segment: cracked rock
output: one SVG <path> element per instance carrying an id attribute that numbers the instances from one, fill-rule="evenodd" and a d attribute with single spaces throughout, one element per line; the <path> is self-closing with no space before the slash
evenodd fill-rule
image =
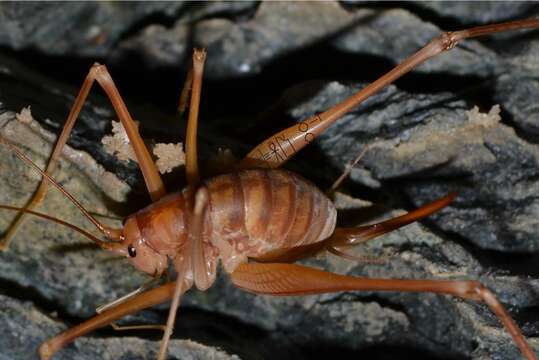
<path id="1" fill-rule="evenodd" d="M 78 69 L 82 78 L 66 79 L 62 72 L 72 66 L 71 56 L 58 67 L 21 67 L 16 49 L 34 46 L 33 59 L 47 60 L 50 53 L 81 56 L 89 65 L 100 55 L 117 64 L 131 64 L 127 85 L 119 74 L 118 84 L 133 115 L 141 121 L 141 132 L 151 143 L 181 133 L 185 123 L 174 114 L 154 109 L 180 91 L 176 78 L 194 39 L 209 48 L 210 56 L 202 96 L 215 102 L 201 107 L 200 149 L 204 157 L 235 138 L 234 153 L 240 156 L 256 143 L 293 122 L 322 111 L 362 88 L 369 79 L 382 74 L 442 29 L 449 30 L 447 22 L 464 24 L 511 17 L 536 8 L 523 2 L 508 10 L 502 3 L 483 4 L 487 15 L 477 13 L 466 3 L 439 8 L 437 4 L 391 4 L 389 8 L 360 3 L 289 4 L 220 2 L 207 4 L 141 5 L 130 11 L 98 4 L 69 5 L 64 8 L 86 18 L 70 38 L 65 27 L 76 26 L 67 19 L 56 27 L 37 21 L 64 15 L 46 5 L 0 5 L 0 25 L 21 27 L 1 33 L 0 43 L 15 49 L 0 56 L 0 129 L 42 168 L 88 67 Z M 351 275 L 388 278 L 479 279 L 498 295 L 535 349 L 539 352 L 538 329 L 537 217 L 539 209 L 536 197 L 538 162 L 535 107 L 537 31 L 462 42 L 456 49 L 429 63 L 373 97 L 341 119 L 288 165 L 325 189 L 368 143 L 369 149 L 344 184 L 336 200 L 342 226 L 354 226 L 398 215 L 454 190 L 460 194 L 452 204 L 434 216 L 352 250 L 356 255 L 386 259 L 377 265 L 352 262 L 330 255 L 305 262 L 309 265 Z M 172 352 L 176 358 L 190 358 L 181 349 L 194 348 L 200 358 L 226 358 L 219 348 L 242 359 L 308 359 L 329 357 L 518 359 L 522 358 L 506 331 L 484 305 L 431 294 L 351 292 L 314 296 L 277 298 L 247 294 L 231 285 L 225 273 L 218 280 L 208 292 L 191 291 L 182 301 L 174 335 L 176 339 L 190 339 L 209 346 L 205 348 L 175 339 Z M 138 288 L 147 278 L 125 263 L 98 249 L 81 236 L 43 220 L 28 218 L 14 239 L 9 251 L 0 254 L 1 332 L 0 345 L 10 359 L 34 358 L 39 341 L 94 315 L 96 308 Z M 149 203 L 136 166 L 122 165 L 104 152 L 99 142 L 116 118 L 107 101 L 93 92 L 77 126 L 68 151 L 53 176 L 87 207 L 112 224 L 121 224 L 121 218 Z M 59 358 L 136 358 L 153 358 L 159 334 L 140 332 L 126 335 L 105 329 L 83 338 L 59 354 Z M 4 147 L 0 146 L 0 204 L 23 205 L 37 185 L 39 177 Z M 50 190 L 39 210 L 93 231 L 91 227 L 60 193 Z M 164 323 L 168 308 L 165 304 L 123 320 L 131 324 Z M 105 42 L 82 47 L 79 37 L 104 21 L 110 28 Z M 21 123 L 16 114 L 28 106 L 39 124 Z M 168 189 L 181 189 L 183 173 L 166 178 Z M 0 231 L 7 229 L 14 213 L 0 211 Z M 154 107 L 141 100 L 136 88 L 150 99 L 158 100 Z M 41 46 L 36 45 L 43 33 L 51 37 Z M 160 82 L 158 89 L 147 85 L 150 78 Z M 24 327 L 30 329 L 27 343 L 22 336 Z M 459 20 L 464 7 L 470 10 L 470 15 Z M 262 103 L 256 114 L 249 107 Z"/>
<path id="2" fill-rule="evenodd" d="M 277 298 L 249 295 L 233 287 L 225 276 L 221 276 L 216 285 L 206 293 L 194 291 L 184 299 L 187 315 L 179 321 L 180 334 L 191 334 L 180 325 L 185 321 L 192 327 L 204 327 L 205 320 L 192 320 L 188 309 L 197 308 L 206 313 L 240 319 L 243 325 L 267 334 L 264 339 L 249 339 L 241 356 L 247 358 L 254 356 L 257 345 L 262 349 L 273 342 L 281 344 L 282 356 L 303 356 L 311 351 L 313 339 L 319 339 L 330 348 L 336 344 L 340 347 L 359 350 L 382 345 L 393 351 L 404 345 L 427 354 L 443 351 L 455 357 L 486 354 L 508 354 L 509 358 L 519 358 L 518 353 L 505 331 L 501 330 L 491 314 L 482 307 L 431 294 L 373 293 L 351 293 L 304 297 Z M 112 261 L 109 255 L 84 244 L 84 239 L 74 239 L 74 235 L 42 222 L 29 220 L 27 226 L 23 227 L 8 252 L 1 255 L 3 281 L 20 284 L 37 292 L 41 301 L 61 307 L 72 316 L 83 317 L 90 316 L 97 304 L 107 302 L 137 287 L 143 280 L 123 261 Z M 370 243 L 369 248 L 357 249 L 379 256 L 385 253 L 393 254 L 381 265 L 360 265 L 331 256 L 326 260 L 310 261 L 310 265 L 324 267 L 332 271 L 372 277 L 390 277 L 415 278 L 436 277 L 479 278 L 493 288 L 505 303 L 525 309 L 536 304 L 537 280 L 503 276 L 489 275 L 461 246 L 440 238 L 422 226 L 415 224 Z M 103 196 L 89 196 L 100 192 L 95 185 L 85 182 L 82 173 L 67 162 L 56 175 L 67 188 L 87 206 L 106 206 L 96 204 Z M 75 212 L 61 209 L 70 207 L 61 196 L 52 192 L 39 210 L 65 217 L 70 221 L 83 226 L 84 222 Z M 4 166 L 15 167 L 3 174 L 19 171 L 17 178 L 25 179 L 28 189 L 35 181 L 23 164 L 7 152 L 2 158 Z M 347 212 L 353 212 L 355 202 L 341 199 Z M 16 203 L 20 201 L 10 191 L 6 191 L 11 197 L 1 202 Z M 139 316 L 138 321 L 155 320 L 156 315 Z M 156 314 L 163 322 L 165 312 Z M 1 188 L 11 190 L 9 183 Z"/>
<path id="3" fill-rule="evenodd" d="M 397 63 L 402 61 L 415 51 L 426 45 L 430 41 L 441 33 L 451 29 L 441 29 L 431 23 L 425 22 L 418 17 L 405 10 L 396 9 L 379 12 L 371 11 L 362 16 L 355 26 L 351 26 L 345 33 L 334 40 L 334 46 L 339 50 L 349 53 L 362 54 L 376 56 L 382 59 L 388 57 Z M 487 76 L 495 71 L 498 59 L 489 49 L 475 41 L 467 41 L 465 45 L 458 47 L 450 52 L 436 57 L 418 67 L 416 71 L 428 73 L 439 72 L 450 72 L 456 75 L 474 75 Z"/>
<path id="4" fill-rule="evenodd" d="M 529 2 L 520 2 L 513 4 L 498 2 L 465 2 L 445 3 L 430 1 L 424 2 L 417 2 L 416 5 L 435 12 L 438 16 L 449 17 L 465 24 L 469 24 L 508 21 L 514 18 L 520 18 L 531 17 L 531 13 L 536 11 L 535 3 Z"/>
<path id="5" fill-rule="evenodd" d="M 395 86 L 390 86 L 364 103 L 359 109 L 343 117 L 321 137 L 318 144 L 336 167 L 351 161 L 368 143 L 369 149 L 358 167 L 368 170 L 371 176 L 376 182 L 398 180 L 402 181 L 412 200 L 417 204 L 426 202 L 451 191 L 456 191 L 460 194 L 453 209 L 443 211 L 432 217 L 440 228 L 453 232 L 483 248 L 512 251 L 537 251 L 539 244 L 536 234 L 538 213 L 534 190 L 539 169 L 539 153 L 536 146 L 521 139 L 513 129 L 502 123 L 498 108 L 493 108 L 490 116 L 479 116 L 477 111 L 468 112 L 466 103 L 450 94 L 427 95 L 421 94 L 415 95 L 400 91 Z M 290 115 L 299 120 L 317 112 L 355 92 L 363 86 L 347 86 L 337 83 L 328 83 L 316 96 L 291 110 Z"/>
<path id="6" fill-rule="evenodd" d="M 36 359 L 38 346 L 49 337 L 65 329 L 65 325 L 52 319 L 28 302 L 22 302 L 4 295 L 0 295 L 0 319 L 3 325 L 2 336 L 0 340 L 0 345 L 3 349 L 0 355 L 0 359 L 4 360 L 21 359 Z M 58 360 L 67 359 L 108 359 L 112 360 L 127 359 L 139 359 L 156 358 L 159 342 L 130 337 L 110 338 L 82 338 L 78 340 L 71 346 L 57 354 L 54 359 Z M 228 354 L 222 351 L 187 340 L 172 340 L 169 349 L 169 359 L 204 360 L 208 359 L 217 360 L 240 360 L 237 356 Z"/>

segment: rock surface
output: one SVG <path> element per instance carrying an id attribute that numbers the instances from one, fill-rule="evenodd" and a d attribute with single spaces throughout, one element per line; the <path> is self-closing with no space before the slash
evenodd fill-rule
<path id="1" fill-rule="evenodd" d="M 57 333 L 63 330 L 65 326 L 59 323 L 28 302 L 21 302 L 8 296 L 0 295 L 0 318 L 4 327 L 2 339 L 2 353 L 0 359 L 4 360 L 19 359 L 33 359 L 37 358 L 37 353 L 29 349 L 37 349 L 41 343 L 47 338 L 48 334 Z M 55 359 L 141 359 L 154 358 L 157 354 L 158 342 L 129 337 L 117 338 L 82 338 L 67 349 L 58 354 Z M 237 360 L 239 357 L 187 340 L 173 340 L 169 348 L 169 358 L 176 359 L 203 360 L 207 359 L 218 360 Z"/>
<path id="2" fill-rule="evenodd" d="M 111 65 L 111 71 L 147 139 L 170 139 L 183 128 L 171 110 L 155 110 L 178 93 L 179 83 L 173 80 L 185 64 L 192 45 L 205 45 L 209 52 L 202 108 L 201 150 L 207 159 L 217 146 L 229 145 L 237 155 L 282 127 L 323 110 L 355 92 L 444 29 L 448 30 L 490 21 L 532 16 L 538 7 L 525 2 L 508 9 L 501 3 L 482 3 L 480 11 L 471 4 L 461 3 L 443 7 L 433 3 L 411 3 L 398 8 L 366 5 L 360 2 L 312 4 L 218 2 L 205 4 L 141 4 L 130 9 L 103 3 L 70 4 L 61 10 L 45 5 L 0 4 L 0 45 L 13 48 L 0 55 L 0 133 L 21 146 L 42 167 L 54 139 L 50 132 L 58 132 L 88 67 L 76 70 L 78 78 L 66 79 L 73 56 L 82 57 L 85 67 L 98 57 Z M 370 148 L 345 183 L 337 202 L 341 224 L 351 226 L 396 214 L 437 198 L 452 190 L 460 193 L 455 202 L 420 225 L 414 224 L 354 250 L 366 256 L 387 256 L 383 264 L 359 264 L 331 256 L 307 262 L 311 265 L 342 273 L 385 278 L 479 279 L 494 291 L 520 325 L 534 348 L 539 352 L 538 330 L 539 276 L 537 265 L 539 204 L 536 196 L 539 167 L 537 108 L 534 102 L 539 94 L 536 55 L 538 32 L 506 34 L 470 41 L 428 63 L 370 99 L 332 126 L 323 136 L 288 165 L 326 188 L 367 144 Z M 510 337 L 485 306 L 430 294 L 376 293 L 344 293 L 305 297 L 277 298 L 249 295 L 233 287 L 223 273 L 213 288 L 204 293 L 193 291 L 183 299 L 175 330 L 176 339 L 192 339 L 209 347 L 176 340 L 171 351 L 172 358 L 263 358 L 304 359 L 338 357 L 521 359 Z M 38 342 L 93 315 L 96 307 L 136 289 L 147 277 L 137 273 L 125 262 L 100 251 L 80 236 L 42 220 L 28 219 L 6 253 L 0 253 L 0 317 L 5 325 L 0 332 L 0 346 L 6 359 L 34 359 Z M 109 217 L 111 224 L 148 202 L 135 165 L 118 162 L 103 152 L 99 140 L 109 131 L 114 114 L 105 99 L 92 95 L 73 137 L 69 151 L 54 177 L 90 210 Z M 58 358 L 153 358 L 159 336 L 150 332 L 123 333 L 102 329 L 61 352 Z M 40 178 L 4 147 L 0 146 L 0 204 L 23 205 Z M 92 230 L 84 219 L 58 192 L 51 190 L 39 210 Z M 129 323 L 162 323 L 166 317 L 166 305 L 128 318 Z M 27 125 L 15 117 L 27 105 L 41 125 Z M 171 190 L 183 182 L 181 171 L 165 179 Z M 13 213 L 0 212 L 0 230 L 9 226 Z M 32 59 L 59 65 L 55 67 L 33 64 L 29 70 L 28 51 Z M 75 15 L 87 19 L 76 26 L 68 20 Z M 97 26 L 106 34 L 89 37 Z"/>

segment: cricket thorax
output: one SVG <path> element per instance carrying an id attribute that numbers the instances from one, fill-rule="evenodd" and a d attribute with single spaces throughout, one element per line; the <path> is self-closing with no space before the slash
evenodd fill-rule
<path id="1" fill-rule="evenodd" d="M 131 216 L 126 220 L 124 228 L 125 243 L 135 249 L 130 254 L 130 260 L 134 266 L 150 274 L 161 274 L 168 266 L 168 257 L 175 262 L 176 257 L 190 256 L 188 243 L 190 226 L 192 215 L 192 205 L 194 190 L 189 187 L 180 192 L 169 194 Z M 209 216 L 207 216 L 203 233 L 204 253 L 210 278 L 214 278 L 218 253 L 216 248 L 211 245 L 207 229 L 212 227 L 208 224 Z"/>
<path id="2" fill-rule="evenodd" d="M 188 191 L 181 191 L 183 192 L 169 194 L 138 212 L 134 216 L 140 230 L 142 239 L 144 240 L 148 247 L 161 254 L 167 256 L 174 257 L 180 249 L 184 246 L 188 236 L 188 216 L 187 201 Z"/>
<path id="3" fill-rule="evenodd" d="M 153 275 L 161 274 L 168 266 L 168 257 L 174 258 L 186 244 L 187 236 L 186 215 L 184 211 L 185 205 L 184 193 L 173 193 L 148 206 L 126 219 L 124 226 L 124 242 L 129 246 L 128 250 L 131 263 L 138 268 Z"/>

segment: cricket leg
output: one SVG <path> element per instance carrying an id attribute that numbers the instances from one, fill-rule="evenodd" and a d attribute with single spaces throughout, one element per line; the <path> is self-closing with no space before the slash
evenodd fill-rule
<path id="1" fill-rule="evenodd" d="M 209 200 L 209 193 L 205 187 L 200 187 L 194 196 L 194 204 L 191 218 L 189 226 L 190 230 L 187 247 L 184 254 L 178 255 L 175 260 L 177 272 L 176 286 L 174 292 L 163 337 L 161 343 L 158 358 L 158 360 L 165 360 L 169 341 L 172 333 L 181 296 L 190 287 L 186 275 L 190 269 L 193 273 L 193 281 L 198 289 L 205 290 L 212 284 L 206 268 L 206 263 L 203 250 L 203 243 L 202 238 L 204 221 Z"/>
<path id="2" fill-rule="evenodd" d="M 149 193 L 152 201 L 156 201 L 166 194 L 166 190 L 155 164 L 145 144 L 138 131 L 137 125 L 133 120 L 122 98 L 107 69 L 104 65 L 94 64 L 90 70 L 90 75 L 91 79 L 95 79 L 104 90 L 109 98 L 116 113 L 125 130 L 134 151 L 142 173 Z"/>
<path id="3" fill-rule="evenodd" d="M 356 157 L 356 158 L 346 165 L 342 173 L 326 192 L 326 195 L 330 196 L 331 195 L 339 188 L 343 181 L 347 178 L 354 167 L 363 157 L 366 153 L 368 149 L 368 145 L 365 145 L 361 151 Z"/>
<path id="4" fill-rule="evenodd" d="M 197 151 L 197 137 L 198 119 L 201 89 L 202 85 L 202 79 L 206 54 L 205 50 L 201 49 L 194 49 L 193 56 L 193 66 L 191 71 L 192 75 L 192 85 L 187 128 L 185 145 L 186 153 L 186 174 L 188 185 L 196 185 L 200 179 L 199 175 Z M 185 91 L 185 87 L 181 94 L 183 95 Z"/>
<path id="5" fill-rule="evenodd" d="M 121 122 L 125 129 L 138 160 L 149 192 L 151 197 L 154 201 L 158 199 L 166 193 L 164 186 L 156 167 L 143 141 L 138 132 L 136 125 L 132 119 L 111 77 L 104 65 L 94 64 L 90 69 L 77 96 L 69 114 L 63 129 L 58 139 L 44 173 L 49 175 L 53 173 L 56 167 L 62 152 L 63 148 L 67 141 L 84 103 L 94 82 L 97 81 L 106 92 Z M 0 251 L 6 250 L 17 230 L 22 223 L 25 217 L 25 212 L 20 212 L 17 216 L 5 235 L 0 241 Z M 48 189 L 49 183 L 44 179 L 42 179 L 38 188 L 33 196 L 24 207 L 24 209 L 31 210 L 37 206 L 43 199 Z"/>
<path id="6" fill-rule="evenodd" d="M 342 252 L 334 248 L 344 246 L 354 246 L 360 244 L 414 222 L 422 219 L 438 211 L 446 206 L 456 197 L 456 193 L 450 193 L 450 194 L 403 215 L 379 223 L 351 228 L 337 228 L 329 238 L 320 242 L 286 249 L 280 249 L 267 253 L 260 257 L 253 259 L 259 262 L 267 263 L 274 262 L 293 262 L 305 258 L 313 256 L 322 251 L 327 250 L 335 254 L 352 260 L 354 257 Z M 363 259 L 371 263 L 373 259 Z"/>
<path id="7" fill-rule="evenodd" d="M 101 305 L 96 309 L 96 313 L 100 314 L 107 310 L 118 306 L 130 299 L 143 292 L 147 290 L 157 282 L 160 278 L 155 277 L 144 283 L 137 289 L 107 304 Z M 164 325 L 141 325 L 119 326 L 114 322 L 110 323 L 110 324 L 113 329 L 117 331 L 136 330 L 160 330 L 164 331 L 165 327 Z"/>
<path id="8" fill-rule="evenodd" d="M 174 281 L 137 295 L 129 299 L 117 306 L 106 310 L 92 318 L 81 324 L 69 329 L 53 338 L 47 340 L 39 347 L 39 352 L 41 360 L 48 360 L 58 351 L 75 340 L 79 337 L 97 329 L 106 326 L 115 321 L 127 315 L 132 314 L 152 306 L 166 302 L 171 298 L 175 285 Z"/>
<path id="9" fill-rule="evenodd" d="M 111 327 L 116 331 L 140 330 L 154 330 L 165 331 L 166 327 L 165 325 L 155 325 L 151 324 L 145 325 L 138 325 L 120 326 L 115 323 L 115 322 L 111 322 L 113 323 L 110 323 Z"/>
<path id="10" fill-rule="evenodd" d="M 254 264 L 241 264 L 231 275 L 233 283 L 241 289 L 254 293 L 281 296 L 318 294 L 345 291 L 386 291 L 409 292 L 424 292 L 451 295 L 462 299 L 485 303 L 505 327 L 512 337 L 524 357 L 528 360 L 537 360 L 536 355 L 509 314 L 493 293 L 478 281 L 462 280 L 414 280 L 392 279 L 374 279 L 341 275 L 295 264 Z"/>
<path id="11" fill-rule="evenodd" d="M 340 247 L 349 247 L 364 243 L 372 239 L 400 228 L 429 216 L 447 206 L 457 195 L 456 193 L 451 193 L 445 196 L 419 208 L 402 215 L 379 223 L 351 228 L 337 228 L 332 235 L 326 242 L 326 250 L 335 255 L 352 261 L 376 263 L 376 261 L 383 262 L 384 258 L 379 259 L 367 258 L 350 254 L 340 249 Z"/>
<path id="12" fill-rule="evenodd" d="M 192 61 L 192 65 L 188 72 L 187 77 L 180 95 L 178 110 L 180 115 L 184 112 L 188 105 L 190 109 L 188 119 L 185 144 L 186 160 L 186 177 L 189 185 L 196 185 L 200 179 L 198 164 L 197 143 L 197 135 L 199 108 L 203 74 L 206 57 L 206 51 L 203 49 L 194 49 Z M 209 166 L 205 168 L 210 168 L 213 176 L 230 172 L 234 170 L 238 161 L 228 149 L 218 149 L 218 153 L 214 159 L 209 159 Z"/>
<path id="13" fill-rule="evenodd" d="M 331 237 L 327 241 L 327 246 L 347 246 L 360 244 L 387 233 L 417 221 L 422 219 L 440 210 L 450 204 L 458 194 L 451 193 L 443 197 L 412 211 L 400 216 L 388 220 L 373 224 L 351 228 L 337 228 Z"/>
<path id="14" fill-rule="evenodd" d="M 372 95 L 430 58 L 455 47 L 460 40 L 500 32 L 521 29 L 539 28 L 539 19 L 528 19 L 476 27 L 454 32 L 446 32 L 435 38 L 424 47 L 398 65 L 390 71 L 360 91 L 331 108 L 277 133 L 264 141 L 249 152 L 239 165 L 240 168 L 252 168 L 256 167 L 273 168 L 279 167 L 296 153 L 313 140 L 332 124 Z"/>
<path id="15" fill-rule="evenodd" d="M 190 92 L 192 87 L 193 77 L 193 68 L 191 67 L 188 72 L 186 78 L 183 89 L 182 90 L 180 94 L 179 102 L 177 110 L 179 115 L 181 116 L 185 111 L 188 105 L 188 101 Z"/>

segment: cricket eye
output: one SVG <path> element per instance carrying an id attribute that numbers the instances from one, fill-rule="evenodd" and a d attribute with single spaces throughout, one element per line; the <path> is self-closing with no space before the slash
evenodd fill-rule
<path id="1" fill-rule="evenodd" d="M 128 252 L 129 256 L 133 258 L 136 257 L 136 249 L 131 245 L 129 245 L 128 248 Z"/>

